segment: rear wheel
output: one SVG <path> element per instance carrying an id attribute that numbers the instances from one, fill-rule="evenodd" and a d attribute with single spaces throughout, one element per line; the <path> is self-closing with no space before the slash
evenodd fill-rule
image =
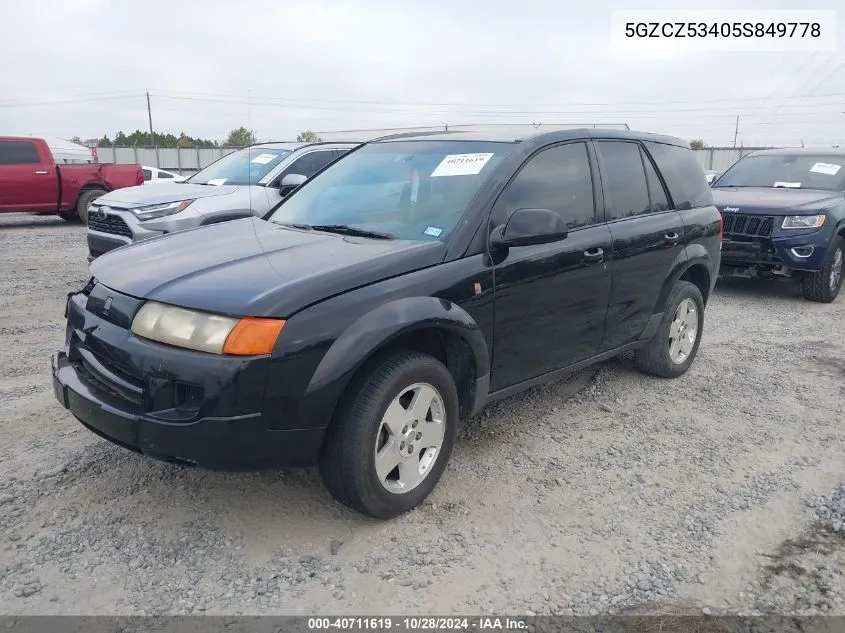
<path id="1" fill-rule="evenodd" d="M 88 189 L 79 194 L 76 207 L 75 215 L 86 225 L 88 224 L 88 211 L 91 203 L 96 199 L 108 192 L 100 189 Z"/>
<path id="2" fill-rule="evenodd" d="M 665 312 L 656 333 L 647 346 L 636 352 L 636 364 L 642 371 L 654 375 L 669 378 L 678 377 L 686 372 L 694 360 L 700 343 L 704 322 L 704 302 L 699 288 L 692 283 L 685 281 L 678 281 L 667 299 Z"/>
<path id="3" fill-rule="evenodd" d="M 832 241 L 825 256 L 821 269 L 802 280 L 802 292 L 805 299 L 816 302 L 829 303 L 837 298 L 843 282 L 843 255 L 845 251 L 845 240 L 840 236 L 835 236 Z"/>
<path id="4" fill-rule="evenodd" d="M 384 359 L 353 382 L 348 395 L 340 401 L 338 414 L 328 434 L 320 468 L 326 486 L 339 501 L 368 516 L 383 519 L 393 518 L 413 508 L 423 501 L 435 487 L 445 468 L 453 447 L 458 416 L 458 397 L 454 382 L 447 368 L 433 357 L 418 352 L 400 352 Z"/>

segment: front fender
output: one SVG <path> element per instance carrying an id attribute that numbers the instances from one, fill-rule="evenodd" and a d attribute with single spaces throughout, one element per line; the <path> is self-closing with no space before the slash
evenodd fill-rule
<path id="1" fill-rule="evenodd" d="M 480 328 L 473 318 L 459 306 L 444 299 L 432 297 L 411 297 L 396 300 L 382 305 L 361 317 L 346 329 L 334 342 L 321 360 L 308 385 L 300 409 L 300 418 L 310 427 L 327 426 L 334 412 L 334 407 L 355 374 L 369 358 L 396 338 L 408 332 L 424 328 L 436 328 L 457 334 L 470 348 L 474 356 L 476 377 L 480 378 L 488 375 L 490 368 L 490 356 L 486 341 Z"/>

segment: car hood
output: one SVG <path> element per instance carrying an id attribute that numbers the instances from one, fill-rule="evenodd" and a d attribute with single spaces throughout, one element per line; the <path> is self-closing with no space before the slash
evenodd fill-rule
<path id="1" fill-rule="evenodd" d="M 91 274 L 102 284 L 116 291 L 140 298 L 229 315 L 287 317 L 307 306 L 348 290 L 439 263 L 446 254 L 444 243 L 369 239 L 287 228 L 253 217 L 178 232 L 140 242 L 109 252 L 93 261 L 90 267 Z"/>
<path id="2" fill-rule="evenodd" d="M 742 187 L 712 188 L 713 202 L 721 212 L 727 208 L 734 212 L 743 214 L 778 215 L 812 215 L 843 202 L 845 194 L 838 192 L 784 188 Z"/>
<path id="3" fill-rule="evenodd" d="M 123 188 L 112 191 L 95 200 L 97 205 L 112 205 L 122 208 L 129 208 L 174 202 L 184 200 L 229 195 L 238 191 L 242 187 L 230 185 L 215 186 L 186 183 L 160 183 L 152 187 L 143 185 Z"/>

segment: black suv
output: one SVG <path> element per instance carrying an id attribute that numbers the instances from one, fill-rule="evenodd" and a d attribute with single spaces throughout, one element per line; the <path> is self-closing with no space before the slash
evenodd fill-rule
<path id="1" fill-rule="evenodd" d="M 631 349 L 645 372 L 664 377 L 681 376 L 694 360 L 703 332 L 703 313 L 720 261 L 721 220 L 702 170 L 686 143 L 669 137 L 617 131 L 577 130 L 504 140 L 464 133 L 389 137 L 360 146 L 304 184 L 265 216 L 193 229 L 121 248 L 94 261 L 89 285 L 68 297 L 66 346 L 52 358 L 56 398 L 92 431 L 125 447 L 157 458 L 221 470 L 319 463 L 326 485 L 339 500 L 368 515 L 388 519 L 417 505 L 430 493 L 447 465 L 459 421 L 489 403 Z"/>
<path id="2" fill-rule="evenodd" d="M 799 282 L 805 298 L 817 302 L 832 302 L 841 290 L 845 247 L 845 150 L 776 149 L 754 152 L 739 160 L 713 184 L 714 201 L 724 217 L 724 242 L 720 275 L 724 277 L 759 277 L 775 279 L 793 279 Z"/>

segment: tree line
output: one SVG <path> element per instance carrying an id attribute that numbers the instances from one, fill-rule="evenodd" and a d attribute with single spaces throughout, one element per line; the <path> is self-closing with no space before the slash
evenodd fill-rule
<path id="1" fill-rule="evenodd" d="M 188 136 L 183 131 L 179 135 L 155 132 L 153 139 L 149 131 L 136 130 L 129 135 L 120 130 L 111 139 L 107 134 L 97 140 L 97 147 L 135 147 L 186 148 L 197 148 L 240 147 L 257 143 L 257 137 L 255 131 L 242 126 L 231 131 L 224 142 Z M 300 142 L 314 142 L 322 140 L 316 133 L 310 130 L 305 130 L 297 135 L 296 140 Z M 81 144 L 85 144 L 78 136 L 74 136 L 70 141 Z"/>

